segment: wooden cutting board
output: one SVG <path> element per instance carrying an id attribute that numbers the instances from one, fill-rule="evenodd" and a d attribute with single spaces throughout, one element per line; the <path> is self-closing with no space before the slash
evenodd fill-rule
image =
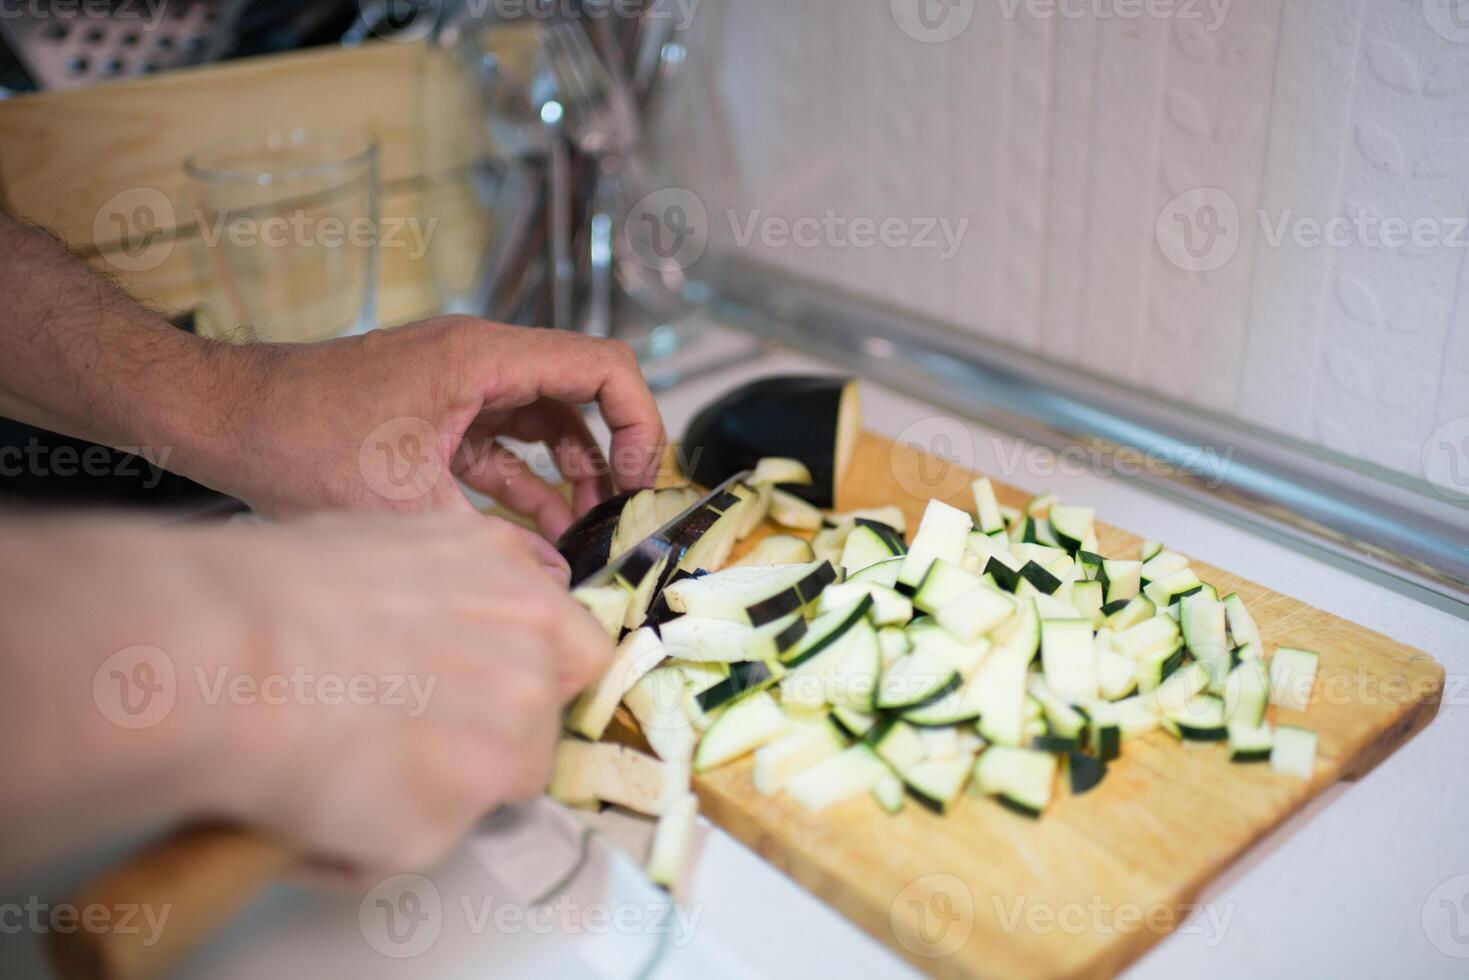
<path id="1" fill-rule="evenodd" d="M 1430 721 L 1437 712 L 1444 676 L 1443 668 L 1422 652 L 1215 568 L 1195 562 L 1196 572 L 1222 594 L 1240 592 L 1270 647 L 1283 643 L 1321 652 L 1311 711 L 1303 716 L 1271 707 L 1272 720 L 1295 720 L 1319 732 L 1315 777 L 1309 782 L 1274 774 L 1267 766 L 1231 764 L 1220 744 L 1179 743 L 1162 731 L 1128 742 L 1103 783 L 1086 796 L 1071 797 L 1062 780 L 1056 800 L 1040 820 L 1031 820 L 969 794 L 942 818 L 911 801 L 898 816 L 889 816 L 868 798 L 813 815 L 785 796 L 763 797 L 753 789 L 749 758 L 695 779 L 704 814 L 925 973 L 942 977 L 1086 977 L 1114 975 L 1183 921 L 1200 891 L 1246 849 L 1336 781 L 1358 779 Z M 911 536 L 929 497 L 939 497 L 972 512 L 971 473 L 876 435 L 866 433 L 838 496 L 838 510 L 897 503 L 905 511 Z M 1100 550 L 1109 557 L 1136 557 L 1142 539 L 1098 522 Z M 1019 507 L 1027 495 L 997 484 L 1000 502 Z M 623 737 L 638 737 L 626 711 L 618 715 Z"/>

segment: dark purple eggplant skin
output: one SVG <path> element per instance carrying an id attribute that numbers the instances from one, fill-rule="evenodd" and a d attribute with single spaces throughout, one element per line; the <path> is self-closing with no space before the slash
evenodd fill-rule
<path id="1" fill-rule="evenodd" d="M 788 486 L 782 488 L 823 509 L 834 506 L 834 460 L 842 392 L 852 378 L 844 376 L 791 375 L 762 378 L 724 394 L 699 412 L 687 427 L 680 449 L 686 474 L 699 484 L 711 487 L 740 471 L 754 467 L 762 457 L 796 458 L 807 466 L 814 480 L 810 486 Z"/>
<path id="2" fill-rule="evenodd" d="M 556 548 L 567 561 L 571 570 L 571 584 L 575 586 L 607 565 L 611 541 L 617 527 L 622 509 L 637 491 L 628 491 L 609 498 L 590 510 L 569 527 L 557 541 Z"/>

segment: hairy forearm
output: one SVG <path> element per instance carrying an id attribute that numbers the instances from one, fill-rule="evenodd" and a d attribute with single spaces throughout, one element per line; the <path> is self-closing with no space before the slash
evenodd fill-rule
<path id="1" fill-rule="evenodd" d="M 6 613 L 0 620 L 0 740 L 0 842 L 0 877 L 109 833 L 119 833 L 221 809 L 231 790 L 220 781 L 234 761 L 228 713 L 200 701 L 194 671 L 248 659 L 226 582 L 201 542 L 221 532 L 197 529 L 160 529 L 117 519 L 33 520 L 0 522 L 0 593 L 6 596 Z"/>
<path id="2" fill-rule="evenodd" d="M 52 237 L 0 213 L 0 414 L 115 448 L 137 451 L 141 448 L 176 471 L 208 483 L 255 406 L 271 347 L 246 349 L 204 340 L 177 329 L 71 255 Z"/>

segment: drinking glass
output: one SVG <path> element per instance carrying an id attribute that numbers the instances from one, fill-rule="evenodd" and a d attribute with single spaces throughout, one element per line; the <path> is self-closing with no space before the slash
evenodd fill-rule
<path id="1" fill-rule="evenodd" d="M 210 286 L 201 318 L 201 332 L 236 341 L 308 342 L 367 331 L 377 326 L 378 230 L 379 224 L 378 145 L 370 135 L 294 130 L 212 146 L 193 154 L 185 162 L 185 172 L 194 180 L 198 206 L 195 217 Z"/>

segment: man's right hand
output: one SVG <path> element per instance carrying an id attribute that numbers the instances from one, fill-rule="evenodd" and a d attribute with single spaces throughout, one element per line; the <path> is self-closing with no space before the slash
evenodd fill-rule
<path id="1" fill-rule="evenodd" d="M 566 567 L 543 540 L 505 521 L 472 515 L 441 513 L 411 518 L 320 517 L 291 527 L 255 529 L 255 544 L 233 552 L 222 569 L 237 576 L 245 615 L 265 627 L 255 662 L 262 676 L 341 677 L 373 695 L 338 705 L 304 703 L 293 694 L 286 704 L 232 706 L 229 724 L 253 774 L 236 805 L 244 820 L 276 831 L 299 843 L 308 854 L 370 872 L 422 867 L 456 844 L 478 820 L 500 803 L 534 798 L 548 783 L 563 705 L 599 677 L 613 653 L 610 637 L 566 591 Z"/>

